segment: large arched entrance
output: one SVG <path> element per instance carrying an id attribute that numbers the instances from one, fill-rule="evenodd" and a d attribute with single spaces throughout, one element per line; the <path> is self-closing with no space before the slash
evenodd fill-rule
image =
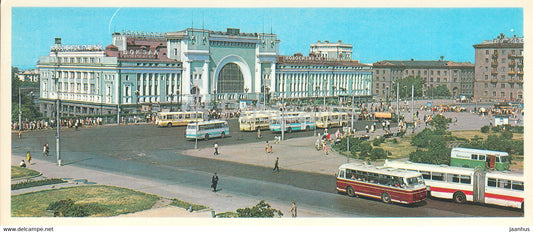
<path id="1" fill-rule="evenodd" d="M 239 66 L 235 63 L 227 63 L 221 69 L 218 77 L 217 86 L 217 93 L 244 93 L 244 79 L 243 74 Z"/>

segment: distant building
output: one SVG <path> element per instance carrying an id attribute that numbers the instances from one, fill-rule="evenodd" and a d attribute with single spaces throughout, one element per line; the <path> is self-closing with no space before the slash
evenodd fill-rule
<path id="1" fill-rule="evenodd" d="M 492 40 L 487 40 L 479 44 L 472 45 L 475 49 L 475 72 L 474 95 L 475 99 L 479 101 L 492 101 L 496 102 L 503 101 L 514 101 L 523 102 L 523 78 L 524 38 L 515 36 L 511 37 L 506 37 L 503 33 Z"/>
<path id="2" fill-rule="evenodd" d="M 358 61 L 352 60 L 334 60 L 321 57 L 296 55 L 294 56 L 280 56 L 277 58 L 276 71 L 276 77 L 274 91 L 278 97 L 297 99 L 328 98 L 343 96 L 347 98 L 345 102 L 352 100 L 359 101 L 368 100 L 372 98 L 371 94 L 372 70 L 372 66 L 368 64 L 363 64 Z"/>
<path id="3" fill-rule="evenodd" d="M 470 63 L 457 62 L 441 60 L 435 61 L 419 61 L 411 59 L 406 61 L 400 61 L 386 60 L 377 62 L 373 64 L 373 95 L 376 100 L 387 100 L 396 97 L 396 87 L 395 82 L 400 79 L 410 76 L 416 77 L 420 77 L 425 80 L 425 84 L 423 92 L 426 97 L 431 97 L 431 93 L 426 90 L 431 87 L 437 87 L 440 85 L 446 85 L 453 97 L 458 97 L 462 95 L 469 97 L 473 96 L 473 87 L 474 65 Z"/>
<path id="4" fill-rule="evenodd" d="M 310 45 L 310 54 L 317 57 L 324 58 L 328 60 L 352 60 L 352 52 L 353 46 L 350 44 L 346 44 L 339 40 L 337 43 L 331 43 L 327 40 L 324 42 L 319 41 L 316 43 Z"/>
<path id="5" fill-rule="evenodd" d="M 40 76 L 38 70 L 32 69 L 28 70 L 19 71 L 18 76 L 18 77 L 21 81 L 38 82 L 39 82 L 40 78 L 39 78 Z"/>

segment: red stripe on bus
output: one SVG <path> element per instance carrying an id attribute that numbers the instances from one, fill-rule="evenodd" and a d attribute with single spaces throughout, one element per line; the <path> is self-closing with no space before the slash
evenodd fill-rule
<path id="1" fill-rule="evenodd" d="M 458 191 L 462 192 L 467 195 L 473 195 L 473 191 L 469 191 L 465 190 L 457 189 L 444 188 L 438 187 L 430 186 L 430 189 L 433 193 L 433 191 L 438 192 L 450 193 L 454 193 Z"/>
<path id="2" fill-rule="evenodd" d="M 485 193 L 485 197 L 488 198 L 493 198 L 503 200 L 519 202 L 523 202 L 524 199 L 519 197 L 509 196 L 497 194 L 487 193 Z"/>

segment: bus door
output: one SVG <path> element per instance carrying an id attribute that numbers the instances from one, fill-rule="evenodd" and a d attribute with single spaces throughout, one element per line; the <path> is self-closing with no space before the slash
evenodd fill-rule
<path id="1" fill-rule="evenodd" d="M 495 156 L 491 155 L 487 155 L 487 160 L 486 158 L 487 166 L 488 168 L 493 169 L 495 168 Z"/>
<path id="2" fill-rule="evenodd" d="M 473 180 L 473 202 L 481 203 L 485 203 L 485 179 L 486 173 L 485 171 L 480 169 L 476 169 L 474 173 Z"/>

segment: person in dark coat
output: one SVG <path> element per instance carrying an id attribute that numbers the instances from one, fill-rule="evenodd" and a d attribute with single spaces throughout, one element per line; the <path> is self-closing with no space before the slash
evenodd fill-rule
<path id="1" fill-rule="evenodd" d="M 216 190 L 219 178 L 218 179 L 217 173 L 214 173 L 213 178 L 212 176 L 212 181 L 211 188 L 213 188 L 213 192 L 214 192 L 218 191 Z"/>
<path id="2" fill-rule="evenodd" d="M 279 166 L 279 157 L 277 157 L 275 162 L 275 166 L 273 170 L 273 173 L 275 171 L 279 172 L 280 171 Z"/>

